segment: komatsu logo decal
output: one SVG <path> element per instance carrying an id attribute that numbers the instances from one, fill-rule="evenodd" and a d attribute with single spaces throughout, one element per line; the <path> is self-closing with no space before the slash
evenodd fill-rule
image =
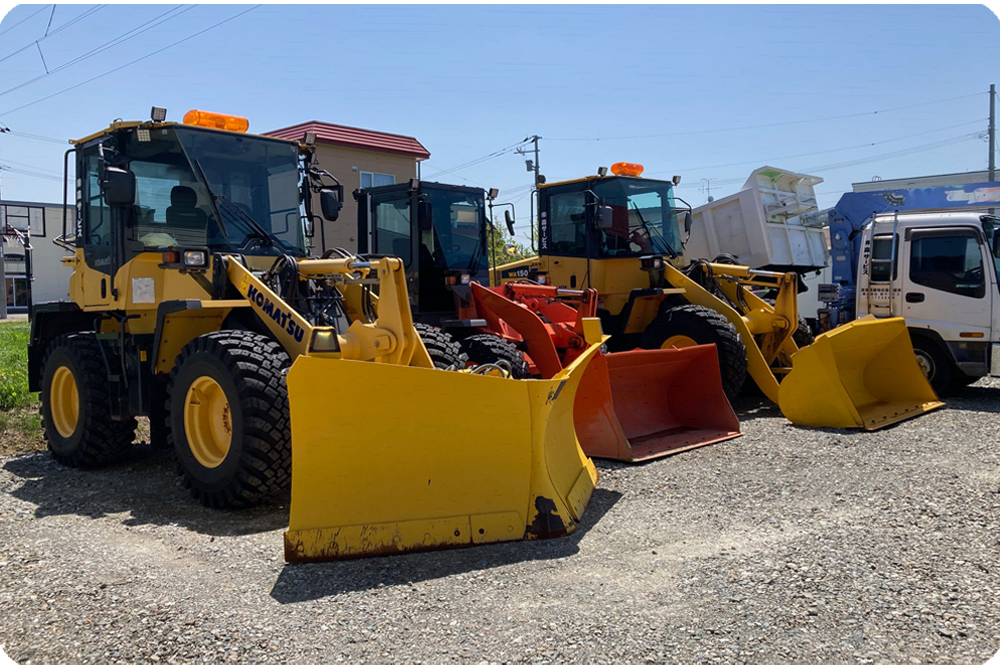
<path id="1" fill-rule="evenodd" d="M 262 314 L 269 316 L 290 335 L 292 335 L 297 342 L 302 342 L 304 335 L 304 329 L 296 323 L 289 313 L 284 312 L 278 305 L 272 302 L 261 292 L 253 285 L 247 285 L 246 298 L 254 304 L 261 310 Z"/>

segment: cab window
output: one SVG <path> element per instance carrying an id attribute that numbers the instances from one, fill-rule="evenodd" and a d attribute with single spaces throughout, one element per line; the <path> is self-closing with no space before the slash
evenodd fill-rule
<path id="1" fill-rule="evenodd" d="M 555 255 L 576 256 L 585 256 L 587 248 L 586 239 L 586 195 L 582 192 L 572 192 L 561 194 L 552 194 L 549 198 L 549 210 L 551 216 L 549 220 L 550 252 Z"/>
<path id="2" fill-rule="evenodd" d="M 949 231 L 945 233 L 936 232 L 922 233 L 915 233 L 912 239 L 910 255 L 910 280 L 915 284 L 958 295 L 975 298 L 982 298 L 985 294 L 985 284 L 983 266 L 979 240 L 972 230 L 965 232 Z"/>

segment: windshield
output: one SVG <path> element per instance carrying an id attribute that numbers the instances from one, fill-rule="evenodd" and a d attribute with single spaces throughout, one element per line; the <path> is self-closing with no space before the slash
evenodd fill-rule
<path id="1" fill-rule="evenodd" d="M 421 232 L 421 251 L 430 253 L 434 266 L 443 269 L 474 271 L 487 268 L 488 257 L 485 251 L 482 231 L 484 227 L 484 206 L 482 194 L 430 187 L 424 186 L 420 198 L 431 203 L 434 229 Z"/>
<path id="2" fill-rule="evenodd" d="M 204 174 L 212 194 L 217 196 L 216 211 L 226 229 L 229 238 L 223 237 L 217 223 L 211 219 L 208 229 L 208 245 L 236 250 L 254 246 L 253 254 L 303 253 L 303 232 L 299 207 L 300 199 L 298 153 L 296 146 L 288 143 L 245 136 L 207 132 L 184 128 L 176 132 L 195 174 Z M 276 239 L 278 247 L 267 248 L 256 225 Z"/>
<path id="3" fill-rule="evenodd" d="M 612 207 L 611 223 L 598 230 L 598 255 L 607 257 L 649 254 L 670 254 L 669 247 L 678 253 L 681 249 L 677 216 L 670 182 L 627 178 L 612 178 L 600 181 L 594 185 L 593 190 L 601 200 L 601 204 Z"/>
<path id="4" fill-rule="evenodd" d="M 999 242 L 996 237 L 1000 232 L 1000 217 L 990 216 L 982 216 L 983 228 L 986 236 L 987 246 L 992 256 L 998 281 L 1000 281 L 1000 259 L 996 255 L 994 248 L 1000 250 L 998 246 Z"/>

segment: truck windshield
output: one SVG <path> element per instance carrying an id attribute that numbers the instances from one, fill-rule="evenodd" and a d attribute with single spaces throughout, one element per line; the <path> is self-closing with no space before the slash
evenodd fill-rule
<path id="1" fill-rule="evenodd" d="M 431 204 L 434 229 L 421 232 L 420 252 L 425 255 L 421 263 L 426 265 L 428 257 L 435 268 L 475 272 L 487 268 L 488 258 L 485 251 L 484 220 L 484 201 L 481 194 L 425 186 L 419 197 Z"/>
<path id="2" fill-rule="evenodd" d="M 593 190 L 601 199 L 603 204 L 612 208 L 611 226 L 598 230 L 598 255 L 607 257 L 652 254 L 669 254 L 668 246 L 677 252 L 681 252 L 681 244 L 672 186 L 670 182 L 619 177 L 602 180 L 594 185 Z"/>
<path id="3" fill-rule="evenodd" d="M 291 143 L 249 136 L 204 131 L 192 128 L 178 128 L 176 132 L 190 168 L 200 181 L 203 173 L 214 198 L 208 197 L 209 210 L 206 245 L 213 249 L 247 252 L 251 254 L 304 254 L 303 226 L 300 210 L 300 177 L 297 146 Z M 261 230 L 273 237 L 273 242 L 262 238 Z M 219 220 L 225 228 L 226 235 L 220 230 Z"/>
<path id="4" fill-rule="evenodd" d="M 1000 282 L 1000 257 L 997 256 L 997 251 L 1000 250 L 1000 240 L 997 235 L 1000 235 L 1000 217 L 983 215 L 981 219 L 987 242 L 987 246 L 993 258 L 997 278 Z"/>

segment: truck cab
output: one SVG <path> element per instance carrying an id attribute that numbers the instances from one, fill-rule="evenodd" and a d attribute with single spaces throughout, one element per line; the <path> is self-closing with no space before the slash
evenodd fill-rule
<path id="1" fill-rule="evenodd" d="M 1000 217 L 976 212 L 881 213 L 863 230 L 857 280 L 856 309 L 859 316 L 870 315 L 880 318 L 901 316 L 905 318 L 920 366 L 938 394 L 969 384 L 986 375 L 1000 375 L 1000 291 L 998 279 L 1000 268 Z"/>

